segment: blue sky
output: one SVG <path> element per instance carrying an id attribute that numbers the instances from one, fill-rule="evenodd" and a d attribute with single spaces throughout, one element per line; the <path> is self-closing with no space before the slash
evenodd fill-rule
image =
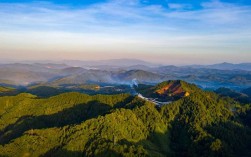
<path id="1" fill-rule="evenodd" d="M 227 0 L 131 0 L 112 0 L 100 1 L 82 0 L 62 1 L 58 0 L 46 1 L 16 0 L 0 0 L 0 55 L 1 59 L 12 59 L 27 60 L 34 59 L 38 60 L 49 59 L 53 60 L 70 59 L 94 60 L 116 58 L 134 58 L 167 64 L 206 64 L 222 62 L 251 62 L 251 2 L 248 0 L 239 0 L 235 1 Z"/>

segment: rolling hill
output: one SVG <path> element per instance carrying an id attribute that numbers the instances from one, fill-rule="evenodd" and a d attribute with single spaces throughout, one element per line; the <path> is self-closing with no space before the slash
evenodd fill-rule
<path id="1" fill-rule="evenodd" d="M 242 91 L 242 92 L 250 97 L 251 97 L 251 87 L 243 90 Z"/>
<path id="2" fill-rule="evenodd" d="M 238 92 L 228 88 L 222 88 L 224 87 L 217 89 L 215 92 L 220 95 L 223 96 L 233 98 L 235 100 L 244 104 L 249 103 L 251 103 L 251 97 L 246 94 L 243 92 Z"/>
<path id="3" fill-rule="evenodd" d="M 111 60 L 109 64 L 109 60 L 98 63 L 99 62 L 86 62 L 82 61 L 76 62 L 64 62 L 70 65 L 58 63 L 56 65 L 55 62 L 49 63 L 24 63 L 0 64 L 0 85 L 4 85 L 16 87 L 21 86 L 29 86 L 35 84 L 41 84 L 45 86 L 55 86 L 69 84 L 81 84 L 92 83 L 101 85 L 104 84 L 130 84 L 132 79 L 136 79 L 140 82 L 146 84 L 156 84 L 166 80 L 176 80 L 178 79 L 186 81 L 211 90 L 215 90 L 221 87 L 225 87 L 239 91 L 251 86 L 251 71 L 247 70 L 230 69 L 210 68 L 210 66 L 171 66 L 173 65 L 165 66 L 148 64 L 142 61 L 134 60 L 120 60 Z M 72 63 L 76 63 L 76 65 L 70 64 Z"/>
<path id="4" fill-rule="evenodd" d="M 183 81 L 167 81 L 153 87 L 147 86 L 155 90 L 165 89 L 164 95 L 169 94 L 180 96 L 170 104 L 157 107 L 153 104 L 137 97 L 131 96 L 129 94 L 109 95 L 89 95 L 77 93 L 66 93 L 42 99 L 31 94 L 23 93 L 16 96 L 10 96 L 0 97 L 0 156 L 40 156 L 54 156 L 63 157 L 70 156 L 74 157 L 83 156 L 172 156 L 185 156 L 190 157 L 203 156 L 207 157 L 222 156 L 251 156 L 251 125 L 249 117 L 251 116 L 251 109 L 250 105 L 243 106 L 232 99 L 226 99 L 221 97 L 214 93 L 201 90 L 192 84 L 187 83 Z M 179 95 L 184 91 L 189 92 L 189 95 Z"/>

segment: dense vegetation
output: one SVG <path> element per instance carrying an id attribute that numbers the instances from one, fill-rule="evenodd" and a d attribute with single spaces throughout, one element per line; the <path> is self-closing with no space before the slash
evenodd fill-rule
<path id="1" fill-rule="evenodd" d="M 245 94 L 247 93 L 242 92 L 238 92 L 228 88 L 222 88 L 224 87 L 217 89 L 215 92 L 220 95 L 225 97 L 229 97 L 232 98 L 237 101 L 243 104 L 250 103 L 251 103 L 251 99 L 250 95 Z M 242 90 L 244 91 L 248 91 L 248 89 L 244 89 L 246 90 Z"/>
<path id="2" fill-rule="evenodd" d="M 0 96 L 7 94 L 13 94 L 15 90 L 14 88 L 10 87 L 0 86 Z"/>
<path id="3" fill-rule="evenodd" d="M 250 88 L 244 89 L 242 92 L 250 97 L 251 97 L 251 86 Z"/>
<path id="4" fill-rule="evenodd" d="M 108 95 L 115 94 L 132 93 L 132 89 L 131 87 L 127 85 L 111 84 L 102 84 L 101 86 L 94 84 L 81 84 L 83 85 L 69 84 L 60 86 L 48 85 L 38 84 L 34 84 L 36 85 L 32 85 L 24 87 L 20 86 L 21 87 L 10 87 L 0 86 L 0 96 L 12 96 L 17 95 L 23 93 L 29 93 L 35 95 L 40 98 L 46 98 L 64 93 L 71 92 L 76 92 L 83 93 L 91 95 L 103 94 Z"/>
<path id="5" fill-rule="evenodd" d="M 38 156 L 42 157 L 55 156 L 61 157 L 100 156 L 184 156 L 192 157 L 239 156 L 251 156 L 251 109 L 250 105 L 241 105 L 233 99 L 221 97 L 214 93 L 210 92 L 205 92 L 187 83 L 183 86 L 188 90 L 194 90 L 189 95 L 160 108 L 137 97 L 130 96 L 129 94 L 107 95 L 96 95 L 92 96 L 78 93 L 66 93 L 43 99 L 31 94 L 24 93 L 16 96 L 8 96 L 0 97 L 0 156 L 6 157 L 25 156 Z"/>

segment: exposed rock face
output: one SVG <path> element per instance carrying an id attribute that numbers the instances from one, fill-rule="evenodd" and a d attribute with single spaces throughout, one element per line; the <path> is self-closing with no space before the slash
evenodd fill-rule
<path id="1" fill-rule="evenodd" d="M 164 98 L 164 97 L 169 99 L 173 98 L 174 99 L 185 97 L 190 95 L 194 90 L 193 91 L 193 85 L 185 82 L 183 81 L 178 80 L 174 80 L 172 81 L 167 81 L 160 84 L 155 87 L 155 89 L 154 93 L 155 93 L 160 97 Z M 190 88 L 191 86 L 192 88 Z"/>
<path id="2" fill-rule="evenodd" d="M 190 94 L 189 92 L 185 91 L 182 87 L 182 85 L 180 81 L 173 81 L 169 83 L 161 88 L 156 90 L 156 93 L 159 95 L 177 96 L 180 97 L 189 96 Z"/>

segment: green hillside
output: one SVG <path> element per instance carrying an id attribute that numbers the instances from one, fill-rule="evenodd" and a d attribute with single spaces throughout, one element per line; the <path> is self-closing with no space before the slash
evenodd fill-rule
<path id="1" fill-rule="evenodd" d="M 0 96 L 11 95 L 16 95 L 17 94 L 17 90 L 15 88 L 6 86 L 0 86 Z"/>
<path id="2" fill-rule="evenodd" d="M 246 89 L 245 89 L 242 91 L 243 93 L 249 95 L 247 96 L 251 97 L 251 87 Z"/>
<path id="3" fill-rule="evenodd" d="M 67 90 L 58 88 L 57 87 L 49 86 L 31 86 L 33 87 L 29 87 L 26 91 L 26 93 L 30 93 L 36 95 L 40 97 L 48 97 L 64 93 L 65 92 L 67 92 Z"/>
<path id="4" fill-rule="evenodd" d="M 14 90 L 14 88 L 8 87 L 0 86 L 0 93 L 9 92 Z"/>
<path id="5" fill-rule="evenodd" d="M 241 105 L 229 98 L 223 98 L 213 93 L 203 91 L 197 88 L 191 88 L 189 84 L 186 84 L 187 90 L 194 90 L 190 94 L 160 108 L 137 97 L 133 97 L 127 94 L 111 95 L 96 95 L 92 96 L 78 93 L 66 93 L 43 99 L 30 94 L 20 94 L 16 96 L 10 96 L 0 97 L 0 156 L 7 157 L 24 156 L 41 157 L 58 156 L 56 157 L 105 156 L 155 156 L 159 157 L 172 156 L 204 157 L 231 156 L 242 156 L 247 157 L 251 155 L 251 124 L 250 126 L 251 109 L 250 105 Z"/>
<path id="6" fill-rule="evenodd" d="M 244 93 L 239 92 L 232 90 L 228 88 L 222 88 L 224 87 L 220 88 L 214 91 L 218 94 L 222 96 L 228 97 L 232 98 L 237 101 L 244 104 L 249 103 L 251 102 L 251 97 Z"/>

